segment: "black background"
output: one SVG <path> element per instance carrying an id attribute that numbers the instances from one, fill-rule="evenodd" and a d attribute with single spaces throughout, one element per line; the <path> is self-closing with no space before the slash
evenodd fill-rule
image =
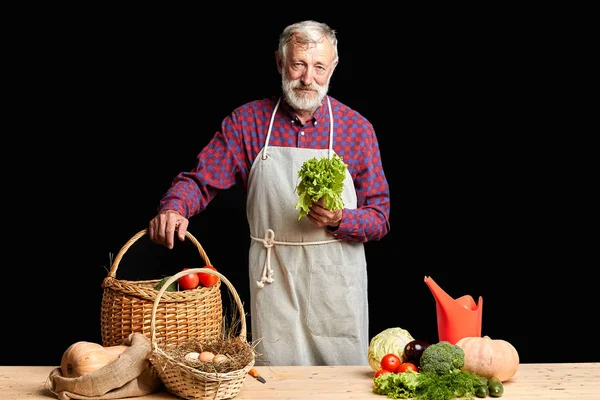
<path id="1" fill-rule="evenodd" d="M 2 292 L 4 307 L 2 337 L 8 351 L 0 353 L 0 365 L 57 365 L 66 347 L 79 340 L 100 342 L 101 284 L 109 269 L 109 253 L 115 253 L 155 215 L 160 198 L 178 172 L 193 168 L 197 152 L 210 140 L 225 115 L 245 102 L 277 93 L 280 83 L 274 57 L 279 32 L 288 24 L 305 18 L 328 22 L 338 32 L 340 61 L 331 83 L 330 94 L 365 115 L 376 128 L 391 192 L 391 231 L 382 241 L 367 243 L 371 336 L 389 327 L 404 327 L 416 338 L 437 342 L 435 302 L 423 279 L 430 275 L 450 296 L 483 296 L 483 334 L 513 343 L 525 363 L 600 361 L 592 323 L 596 321 L 595 281 L 585 271 L 594 266 L 587 253 L 594 242 L 579 229 L 579 214 L 585 195 L 566 172 L 567 144 L 552 133 L 562 121 L 551 108 L 554 86 L 550 82 L 552 32 L 539 27 L 535 14 L 506 10 L 467 16 L 428 11 L 395 13 L 388 9 L 350 10 L 349 17 L 333 13 L 275 9 L 275 17 L 249 15 L 235 7 L 227 12 L 200 15 L 189 10 L 75 10 L 73 14 L 44 21 L 33 34 L 24 29 L 18 33 L 26 43 L 20 53 L 28 58 L 16 82 L 23 87 L 16 99 L 28 107 L 14 135 L 19 144 L 20 164 L 6 167 L 5 204 L 8 222 L 17 232 L 5 240 L 7 280 Z M 244 301 L 249 304 L 246 256 L 249 241 L 241 186 L 219 194 L 204 213 L 191 219 L 190 232 L 198 239 L 216 267 L 229 278 Z M 145 235 L 126 252 L 116 274 L 119 279 L 155 279 L 202 263 L 190 242 L 178 244 L 173 252 L 151 243 Z"/>

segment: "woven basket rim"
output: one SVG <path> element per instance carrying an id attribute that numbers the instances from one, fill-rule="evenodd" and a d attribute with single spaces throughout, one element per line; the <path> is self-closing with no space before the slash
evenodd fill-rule
<path id="1" fill-rule="evenodd" d="M 122 280 L 109 276 L 104 278 L 101 288 L 114 290 L 118 292 L 126 293 L 131 296 L 146 300 L 153 301 L 157 298 L 159 291 L 153 288 L 162 279 L 140 281 Z M 168 302 L 178 302 L 194 300 L 200 300 L 211 295 L 216 291 L 220 291 L 221 281 L 216 281 L 218 282 L 209 287 L 200 286 L 192 290 L 182 290 L 171 292 L 165 292 L 161 301 Z M 147 283 L 148 287 L 140 286 Z"/>

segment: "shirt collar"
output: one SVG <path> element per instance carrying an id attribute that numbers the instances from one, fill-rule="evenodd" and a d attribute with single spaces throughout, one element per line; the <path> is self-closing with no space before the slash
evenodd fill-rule
<path id="1" fill-rule="evenodd" d="M 314 114 L 312 118 L 312 122 L 315 127 L 322 123 L 323 119 L 327 116 L 326 111 L 326 98 L 324 98 L 321 104 L 317 109 Z M 284 112 L 290 119 L 291 123 L 295 124 L 299 124 L 300 122 L 298 118 L 295 115 L 293 108 L 283 99 L 282 106 Z"/>

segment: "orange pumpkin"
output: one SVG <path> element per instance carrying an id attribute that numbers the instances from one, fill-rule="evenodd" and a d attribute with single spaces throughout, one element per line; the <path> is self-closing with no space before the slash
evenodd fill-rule
<path id="1" fill-rule="evenodd" d="M 61 373 L 64 377 L 75 378 L 89 374 L 103 367 L 118 358 L 128 347 L 124 345 L 105 347 L 93 342 L 81 341 L 72 344 L 63 354 L 61 361 Z"/>
<path id="2" fill-rule="evenodd" d="M 519 362 L 519 356 L 517 351 L 513 345 L 507 341 L 498 339 L 492 339 L 488 336 L 482 337 L 465 337 L 459 340 L 456 345 L 462 348 L 465 354 L 465 362 L 463 370 L 488 378 L 496 377 L 502 382 L 506 381 L 513 377 L 518 370 Z"/>

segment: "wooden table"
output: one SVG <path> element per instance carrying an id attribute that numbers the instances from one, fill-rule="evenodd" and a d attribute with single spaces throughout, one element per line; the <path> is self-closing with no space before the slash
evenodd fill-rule
<path id="1" fill-rule="evenodd" d="M 275 366 L 256 368 L 266 380 L 266 385 L 248 376 L 235 400 L 267 400 L 271 399 L 290 400 L 310 400 L 387 399 L 387 397 L 371 393 L 373 372 L 368 366 L 296 367 Z M 504 395 L 499 399 L 506 400 L 540 400 L 553 399 L 576 400 L 581 399 L 600 400 L 600 362 L 594 363 L 536 364 L 521 364 L 517 373 L 511 380 L 504 383 Z M 55 395 L 45 389 L 44 384 L 51 370 L 57 367 L 41 366 L 0 366 L 0 398 L 4 400 L 18 400 L 57 399 Z M 177 397 L 164 392 L 136 398 L 140 399 L 177 399 Z"/>

